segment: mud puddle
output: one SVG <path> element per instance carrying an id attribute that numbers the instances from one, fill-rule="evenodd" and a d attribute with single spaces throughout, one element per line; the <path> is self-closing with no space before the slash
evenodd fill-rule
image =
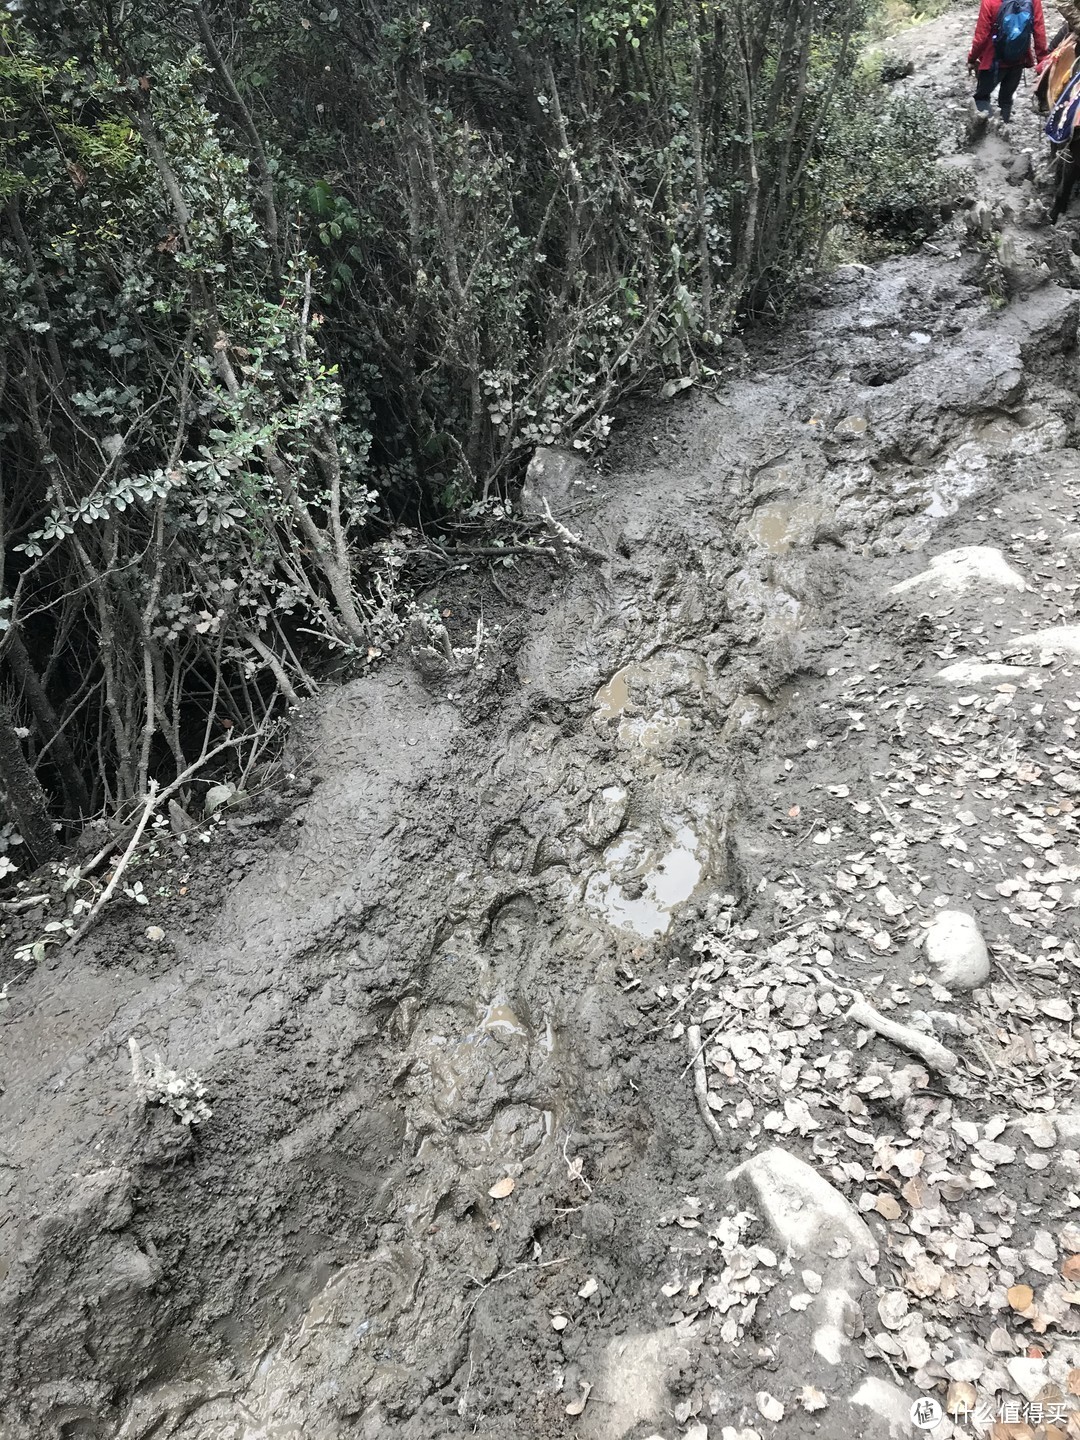
<path id="1" fill-rule="evenodd" d="M 689 825 L 677 829 L 669 845 L 657 847 L 639 833 L 629 831 L 604 853 L 605 868 L 589 878 L 584 895 L 585 904 L 612 924 L 647 939 L 667 934 L 677 908 L 691 898 L 702 883 L 705 873 L 701 843 Z"/>
<path id="2" fill-rule="evenodd" d="M 659 652 L 641 661 L 633 661 L 620 668 L 595 692 L 596 721 L 603 727 L 606 722 L 615 722 L 620 743 L 630 749 L 663 750 L 679 737 L 689 735 L 692 716 L 686 712 L 699 705 L 709 683 L 706 663 L 698 654 L 684 651 Z"/>
<path id="3" fill-rule="evenodd" d="M 786 555 L 795 545 L 811 543 L 822 517 L 822 508 L 810 502 L 779 498 L 762 505 L 755 510 L 748 525 L 752 540 L 770 555 Z"/>

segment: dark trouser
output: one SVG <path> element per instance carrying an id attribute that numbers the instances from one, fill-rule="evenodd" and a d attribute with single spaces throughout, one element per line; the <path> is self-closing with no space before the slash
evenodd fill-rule
<path id="1" fill-rule="evenodd" d="M 977 109 L 988 114 L 991 109 L 991 96 L 997 87 L 1002 120 L 1008 121 L 1011 114 L 1013 98 L 1023 73 L 1023 65 L 1002 67 L 995 64 L 989 68 L 979 71 L 974 99 Z"/>

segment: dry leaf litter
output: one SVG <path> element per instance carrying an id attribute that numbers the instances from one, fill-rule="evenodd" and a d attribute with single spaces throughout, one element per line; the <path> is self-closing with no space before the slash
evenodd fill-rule
<path id="1" fill-rule="evenodd" d="M 786 812 L 792 865 L 770 885 L 782 939 L 739 921 L 732 896 L 716 903 L 686 980 L 656 990 L 669 1012 L 671 1037 L 689 1048 L 688 1070 L 704 1067 L 705 1103 L 736 1158 L 778 1144 L 813 1165 L 868 1223 L 881 1252 L 855 1331 L 870 1366 L 914 1393 L 931 1393 L 945 1413 L 933 1436 L 1080 1437 L 1080 1262 L 1080 1110 L 1076 1103 L 1080 1040 L 1074 1033 L 1080 897 L 1080 709 L 1075 672 L 1034 644 L 1011 647 L 990 627 L 954 624 L 948 609 L 918 622 L 942 668 L 989 641 L 980 663 L 1015 666 L 1012 677 L 988 688 L 943 689 L 934 679 L 900 688 L 875 665 L 848 677 L 810 749 L 836 750 L 837 779 Z M 761 1345 L 749 1336 L 768 1302 L 774 1327 L 811 1304 L 822 1278 L 771 1248 L 755 1213 L 690 1197 L 661 1223 L 704 1230 L 707 1248 L 694 1253 L 673 1245 L 673 1275 L 663 1290 L 671 1324 L 684 1336 L 714 1330 L 727 1345 Z M 829 1405 L 827 1373 L 788 1395 L 757 1394 L 757 1410 L 770 1431 L 792 1409 L 814 1412 Z M 955 953 L 965 925 L 973 932 L 972 990 L 960 974 L 943 977 L 932 936 L 945 921 L 943 952 Z M 845 779 L 844 751 L 869 725 L 890 763 Z M 899 1023 L 909 1043 L 892 1043 L 860 1023 L 868 1003 L 883 1020 Z M 969 909 L 997 927 L 989 954 Z M 1055 573 L 1043 579 L 1044 596 L 1077 589 Z M 918 1036 L 948 1056 L 949 1063 L 925 1064 Z M 942 852 L 959 900 L 939 893 Z M 757 1432 L 724 1425 L 724 1440 Z M 1015 535 L 1016 550 L 1046 537 Z"/>

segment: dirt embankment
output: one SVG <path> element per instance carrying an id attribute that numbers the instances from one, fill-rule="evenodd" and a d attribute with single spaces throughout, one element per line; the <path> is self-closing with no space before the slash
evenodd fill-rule
<path id="1" fill-rule="evenodd" d="M 1067 1259 L 1074 1064 L 1067 1000 L 1077 963 L 1076 640 L 1045 635 L 1075 624 L 1080 543 L 1074 219 L 1050 234 L 1036 210 L 1041 186 L 1014 157 L 1039 139 L 1021 105 L 1013 129 L 947 155 L 971 203 L 918 255 L 837 272 L 800 328 L 713 395 L 687 399 L 591 471 L 554 456 L 533 487 L 610 563 L 580 563 L 543 594 L 522 582 L 522 614 L 487 651 L 484 673 L 447 674 L 407 656 L 328 699 L 296 741 L 318 785 L 203 926 L 170 926 L 156 962 L 119 950 L 107 929 L 12 990 L 5 1020 L 0 1184 L 3 1440 L 336 1440 L 340 1437 L 534 1436 L 884 1435 L 911 1400 L 984 1378 L 1071 1330 L 1069 1301 L 1016 1289 Z M 971 912 L 989 945 L 994 981 L 921 990 L 925 925 L 943 908 Z M 918 69 L 907 84 L 939 98 L 962 130 L 965 10 L 902 38 Z M 213 1118 L 191 1131 L 136 1096 L 129 1038 L 205 1080 Z M 857 996 L 954 1053 L 954 1070 L 923 1060 L 846 1015 Z M 990 259 L 1015 298 L 995 307 L 985 293 Z M 900 589 L 955 546 L 981 548 Z M 1039 1140 L 1009 1143 L 1035 1117 Z"/>

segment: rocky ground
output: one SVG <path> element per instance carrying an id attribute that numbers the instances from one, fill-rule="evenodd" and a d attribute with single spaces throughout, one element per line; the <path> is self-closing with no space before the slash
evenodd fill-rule
<path id="1" fill-rule="evenodd" d="M 479 656 L 444 664 L 418 643 L 306 716 L 285 763 L 290 795 L 221 811 L 210 844 L 162 835 L 170 859 L 145 907 L 130 899 L 73 955 L 54 947 L 5 993 L 0 1131 L 0 1437 L 9 1440 L 312 1440 L 580 1435 L 588 1440 L 752 1440 L 756 1436 L 1080 1436 L 1080 1039 L 1074 1037 L 1080 883 L 1080 457 L 1076 450 L 1079 220 L 1045 227 L 1038 125 L 1021 102 L 1011 132 L 967 135 L 963 57 L 974 14 L 965 7 L 892 43 L 945 115 L 959 204 L 952 222 L 913 256 L 838 270 L 798 329 L 761 345 L 714 395 L 687 393 L 629 433 L 597 469 L 555 454 L 533 468 L 528 495 L 607 560 L 579 555 L 552 584 L 509 570 Z M 472 644 L 450 589 L 432 598 L 461 650 Z M 209 895 L 214 846 L 230 857 L 223 899 Z"/>

